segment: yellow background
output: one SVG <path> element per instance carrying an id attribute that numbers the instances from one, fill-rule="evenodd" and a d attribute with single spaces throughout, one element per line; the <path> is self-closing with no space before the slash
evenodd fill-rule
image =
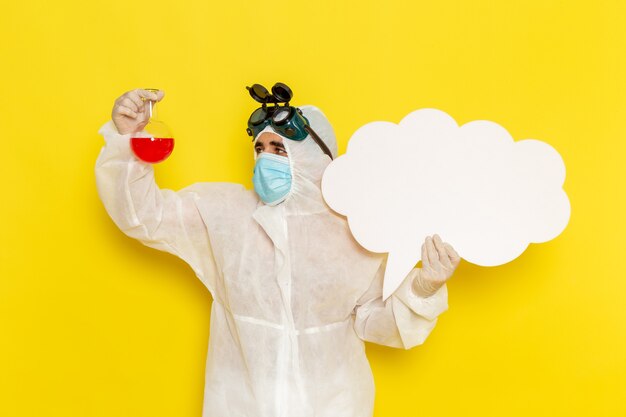
<path id="1" fill-rule="evenodd" d="M 41 2 L 4 2 L 0 18 L 1 57 L 0 90 L 2 200 L 0 210 L 0 416 L 200 417 L 210 309 L 210 294 L 182 261 L 142 246 L 119 232 L 106 214 L 96 194 L 93 166 L 103 141 L 96 130 L 109 119 L 114 99 L 133 87 L 156 87 L 167 91 L 159 113 L 175 132 L 176 148 L 171 158 L 156 168 L 160 186 L 177 189 L 198 181 L 235 181 L 251 186 L 252 149 L 244 130 L 246 119 L 255 106 L 243 86 L 255 83 L 287 82 L 295 92 L 294 104 L 317 104 L 334 123 L 342 153 L 351 134 L 360 126 L 374 120 L 398 121 L 412 110 L 424 107 L 441 108 L 462 123 L 477 119 L 494 120 L 507 128 L 516 139 L 535 138 L 548 142 L 562 154 L 567 167 L 566 189 L 572 204 L 571 222 L 562 235 L 547 244 L 533 245 L 518 259 L 502 267 L 482 268 L 463 262 L 449 285 L 450 306 L 425 344 L 409 352 L 367 345 L 377 385 L 376 416 L 626 416 L 626 326 L 624 257 L 626 58 L 625 5 L 620 1 L 492 0 L 245 2 L 134 0 Z"/>

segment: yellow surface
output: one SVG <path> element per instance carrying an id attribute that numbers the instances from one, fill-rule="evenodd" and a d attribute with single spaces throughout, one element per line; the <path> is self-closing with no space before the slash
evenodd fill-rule
<path id="1" fill-rule="evenodd" d="M 493 120 L 505 126 L 516 139 L 535 138 L 548 142 L 562 154 L 567 167 L 566 190 L 573 206 L 570 224 L 561 236 L 546 244 L 532 245 L 522 257 L 502 267 L 482 268 L 463 263 L 450 284 L 450 307 L 425 345 L 408 352 L 367 345 L 377 384 L 376 416 L 625 416 L 626 374 L 625 244 L 626 68 L 626 7 L 623 1 L 486 1 L 375 1 L 241 2 L 116 0 L 96 2 L 61 0 L 54 2 L 11 1 L 4 4 L 0 19 L 1 53 L 0 119 L 3 133 L 0 162 L 3 195 L 0 207 L 0 416 L 200 417 L 211 297 L 183 261 L 147 248 L 121 234 L 108 218 L 96 194 L 93 166 L 103 140 L 96 131 L 109 117 L 114 99 L 133 87 L 156 87 L 167 91 L 159 112 L 175 132 L 176 148 L 171 158 L 156 169 L 160 186 L 177 189 L 197 181 L 235 181 L 251 186 L 252 150 L 244 130 L 247 117 L 255 107 L 243 87 L 252 83 L 287 82 L 295 91 L 294 105 L 314 103 L 325 111 L 336 128 L 342 153 L 353 130 L 372 120 L 398 121 L 410 111 L 424 107 L 441 108 L 462 123 L 477 119 Z"/>

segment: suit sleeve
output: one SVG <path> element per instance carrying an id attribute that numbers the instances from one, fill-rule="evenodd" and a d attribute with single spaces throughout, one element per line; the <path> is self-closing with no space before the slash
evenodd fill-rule
<path id="1" fill-rule="evenodd" d="M 401 285 L 385 302 L 382 298 L 383 280 L 385 262 L 383 262 L 369 288 L 358 301 L 355 310 L 355 330 L 358 336 L 363 340 L 392 347 L 407 349 L 423 344 L 426 339 L 433 329 L 439 315 L 447 310 L 447 288 L 445 284 L 436 292 L 428 297 L 418 296 L 412 289 L 412 282 L 417 272 L 415 268 L 405 279 Z"/>
<path id="2" fill-rule="evenodd" d="M 104 136 L 105 142 L 96 162 L 95 170 L 98 193 L 108 213 L 116 225 L 127 235 L 138 240 L 147 246 L 176 255 L 189 264 L 213 295 L 216 268 L 211 249 L 207 228 L 200 214 L 196 203 L 199 197 L 192 186 L 177 192 L 167 189 L 160 189 L 155 182 L 152 165 L 138 160 L 132 153 L 130 146 L 130 134 L 122 135 L 118 133 L 113 122 L 109 121 L 97 132 Z"/>

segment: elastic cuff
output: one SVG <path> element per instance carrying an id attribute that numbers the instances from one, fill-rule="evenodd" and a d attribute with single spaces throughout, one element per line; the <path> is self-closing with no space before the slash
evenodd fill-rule
<path id="1" fill-rule="evenodd" d="M 445 283 L 433 294 L 427 297 L 420 296 L 413 291 L 412 286 L 412 281 L 416 274 L 412 271 L 403 282 L 393 295 L 399 299 L 413 311 L 418 314 L 430 320 L 432 320 L 448 309 L 447 297 L 447 287 Z"/>
<path id="2" fill-rule="evenodd" d="M 100 135 L 104 136 L 106 143 L 113 142 L 128 142 L 131 136 L 131 133 L 124 134 L 120 134 L 117 129 L 113 121 L 109 120 L 103 125 L 101 127 L 98 131 Z"/>
<path id="3" fill-rule="evenodd" d="M 433 281 L 425 280 L 420 273 L 420 269 L 413 269 L 418 272 L 416 272 L 411 284 L 411 288 L 416 295 L 424 297 L 428 297 L 433 295 L 445 282 L 440 282 L 436 285 L 431 282 Z M 416 292 L 416 288 L 418 289 Z"/>
<path id="4" fill-rule="evenodd" d="M 108 120 L 98 131 L 98 133 L 103 136 L 107 147 L 113 154 L 125 157 L 129 157 L 133 154 L 130 148 L 130 141 L 131 135 L 130 133 L 122 135 L 118 131 L 112 120 Z"/>

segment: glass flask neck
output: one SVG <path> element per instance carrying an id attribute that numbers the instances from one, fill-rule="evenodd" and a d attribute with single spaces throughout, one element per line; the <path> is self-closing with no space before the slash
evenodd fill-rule
<path id="1" fill-rule="evenodd" d="M 148 111 L 148 115 L 150 119 L 154 120 L 158 120 L 157 105 L 157 101 L 147 100 Z"/>
<path id="2" fill-rule="evenodd" d="M 157 107 L 157 101 L 155 101 L 147 99 L 148 110 L 148 114 L 149 118 L 154 120 L 158 120 Z M 160 89 L 149 88 L 145 89 L 151 93 L 158 94 L 159 90 Z"/>

